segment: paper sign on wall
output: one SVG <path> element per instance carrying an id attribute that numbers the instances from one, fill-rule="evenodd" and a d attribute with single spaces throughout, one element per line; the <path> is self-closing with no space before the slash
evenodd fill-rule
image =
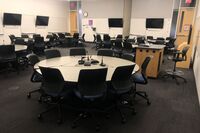
<path id="1" fill-rule="evenodd" d="M 185 24 L 184 27 L 184 31 L 189 31 L 190 29 L 190 25 L 189 24 Z"/>
<path id="2" fill-rule="evenodd" d="M 88 20 L 88 24 L 89 26 L 93 26 L 93 20 Z"/>

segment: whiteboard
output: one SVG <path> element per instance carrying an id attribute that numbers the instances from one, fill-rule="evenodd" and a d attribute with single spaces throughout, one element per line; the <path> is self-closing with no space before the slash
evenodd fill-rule
<path id="1" fill-rule="evenodd" d="M 21 32 L 24 33 L 35 33 L 35 20 L 37 18 L 33 15 L 28 15 L 24 14 L 22 15 L 22 19 Z"/>
<path id="2" fill-rule="evenodd" d="M 65 17 L 49 17 L 49 22 L 48 31 L 51 32 L 66 32 L 67 30 L 67 25 L 66 21 L 67 23 L 67 18 Z"/>
<path id="3" fill-rule="evenodd" d="M 3 19 L 1 11 L 0 14 L 0 34 L 3 34 Z"/>
<path id="4" fill-rule="evenodd" d="M 108 21 L 107 17 L 106 19 L 102 18 L 104 19 L 93 19 L 93 27 L 96 27 L 96 32 L 99 33 L 105 33 L 105 34 L 109 33 Z"/>

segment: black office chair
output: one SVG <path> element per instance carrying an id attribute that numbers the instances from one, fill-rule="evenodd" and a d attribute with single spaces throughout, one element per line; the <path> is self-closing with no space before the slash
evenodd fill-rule
<path id="1" fill-rule="evenodd" d="M 17 71 L 18 69 L 17 59 L 15 51 L 15 46 L 13 45 L 0 45 L 0 64 L 5 64 L 7 65 L 6 70 L 12 70 L 12 69 L 16 64 L 17 66 Z"/>
<path id="2" fill-rule="evenodd" d="M 26 34 L 21 34 L 21 38 L 28 38 L 30 37 Z"/>
<path id="3" fill-rule="evenodd" d="M 133 84 L 131 80 L 131 76 L 134 69 L 135 65 L 131 65 L 129 66 L 125 66 L 117 67 L 115 70 L 111 80 L 111 85 L 110 92 L 115 95 L 115 104 L 116 108 L 119 112 L 121 117 L 121 122 L 123 123 L 127 122 L 126 121 L 125 117 L 121 110 L 121 107 L 129 109 L 131 109 L 132 113 L 135 114 L 135 110 L 133 106 L 132 105 L 132 100 L 130 94 L 131 90 L 133 90 Z M 129 104 L 131 105 L 126 104 L 122 104 L 124 100 L 123 96 L 125 95 L 129 95 Z"/>
<path id="4" fill-rule="evenodd" d="M 22 45 L 26 45 L 25 40 L 24 42 L 24 38 L 16 38 L 14 44 Z"/>
<path id="5" fill-rule="evenodd" d="M 183 77 L 181 76 L 185 74 L 181 71 L 177 71 L 176 68 L 177 61 L 178 62 L 186 61 L 187 59 L 187 53 L 190 47 L 191 46 L 186 45 L 188 46 L 186 46 L 181 50 L 183 51 L 176 51 L 174 52 L 172 57 L 170 56 L 169 55 L 168 59 L 174 61 L 174 66 L 173 70 L 166 70 L 166 73 L 163 75 L 161 76 L 165 78 L 166 76 L 167 78 L 170 77 L 173 79 L 175 79 L 177 84 L 179 84 L 178 79 L 178 78 L 183 79 L 186 84 L 187 80 Z"/>
<path id="6" fill-rule="evenodd" d="M 59 57 L 61 57 L 60 51 L 56 49 L 48 49 L 50 50 L 45 50 L 45 53 L 46 59 L 54 58 Z"/>
<path id="7" fill-rule="evenodd" d="M 97 55 L 100 56 L 108 56 L 113 57 L 114 53 L 113 50 L 109 49 L 100 49 L 97 51 Z"/>
<path id="8" fill-rule="evenodd" d="M 41 37 L 41 35 L 39 34 L 33 34 L 33 39 L 35 39 L 37 37 Z"/>
<path id="9" fill-rule="evenodd" d="M 125 41 L 124 43 L 123 41 L 123 51 L 121 52 L 126 53 L 132 53 L 132 55 L 134 51 L 133 50 L 132 44 L 129 42 Z"/>
<path id="10" fill-rule="evenodd" d="M 96 49 L 102 48 L 102 42 L 103 42 L 101 38 L 101 36 L 102 35 L 98 34 L 96 36 L 96 43 L 95 41 L 96 45 Z"/>
<path id="11" fill-rule="evenodd" d="M 72 56 L 82 56 L 86 55 L 86 49 L 84 48 L 71 48 L 69 52 L 69 55 Z"/>
<path id="12" fill-rule="evenodd" d="M 40 61 L 37 55 L 33 54 L 28 54 L 30 55 L 27 55 L 28 60 L 28 64 L 33 68 L 33 72 L 31 78 L 31 82 L 35 83 L 39 83 L 42 82 L 42 75 L 40 73 L 39 74 L 35 68 L 34 70 L 34 65 Z M 31 91 L 28 92 L 27 97 L 27 98 L 31 98 L 31 94 L 36 92 L 40 92 L 41 90 L 39 87 L 38 89 Z M 40 103 L 41 101 L 41 96 L 39 99 Z"/>
<path id="13" fill-rule="evenodd" d="M 128 60 L 132 62 L 135 62 L 135 56 L 133 54 L 127 53 L 123 53 L 125 54 L 122 54 L 121 58 L 124 59 Z"/>
<path id="14" fill-rule="evenodd" d="M 84 113 L 79 114 L 78 118 L 73 122 L 72 128 L 74 128 L 77 126 L 77 122 L 81 119 L 82 119 L 89 114 L 97 121 L 99 119 L 95 119 L 95 114 L 96 112 L 103 113 L 104 111 L 104 109 L 99 109 L 100 106 L 98 101 L 100 100 L 104 102 L 107 90 L 106 78 L 107 72 L 107 68 L 100 68 L 102 69 L 86 70 L 81 70 L 79 74 L 78 83 L 76 90 L 75 88 L 74 91 L 75 95 L 82 101 L 83 105 L 86 103 L 86 106 L 82 109 L 78 108 Z M 96 129 L 97 131 L 100 130 L 100 124 L 101 123 L 97 122 Z M 105 108 L 104 106 L 103 108 Z"/>
<path id="15" fill-rule="evenodd" d="M 112 48 L 114 52 L 115 56 L 120 57 L 121 57 L 121 56 L 123 52 L 122 39 L 123 38 L 116 38 L 116 40 L 115 40 L 113 48 Z"/>
<path id="16" fill-rule="evenodd" d="M 147 84 L 148 82 L 148 80 L 146 74 L 146 70 L 151 59 L 151 57 L 146 57 L 143 63 L 142 64 L 141 69 L 141 73 L 137 72 L 138 73 L 133 74 L 131 78 L 132 80 L 135 84 L 135 95 L 136 95 L 140 96 L 146 100 L 147 100 L 147 104 L 150 105 L 151 103 L 149 100 L 148 96 L 145 91 L 137 91 L 137 89 L 136 85 L 139 84 Z"/>
<path id="17" fill-rule="evenodd" d="M 112 46 L 111 39 L 109 35 L 110 34 L 104 34 L 103 37 L 103 42 L 102 43 L 104 48 L 111 48 Z"/>
<path id="18" fill-rule="evenodd" d="M 66 31 L 65 36 L 71 36 L 71 34 L 67 32 Z"/>
<path id="19" fill-rule="evenodd" d="M 139 36 L 141 37 L 137 37 L 137 41 L 138 45 L 141 44 L 145 44 L 145 37 L 143 36 Z"/>
<path id="20" fill-rule="evenodd" d="M 62 123 L 62 104 L 65 94 L 66 96 L 65 83 L 63 77 L 61 73 L 58 69 L 51 68 L 47 68 L 41 67 L 40 68 L 42 75 L 43 79 L 42 81 L 41 90 L 45 99 L 43 101 L 47 103 L 48 105 L 52 105 L 52 107 L 50 107 L 45 111 L 43 112 L 38 115 L 38 119 L 42 120 L 42 115 L 56 108 L 58 109 L 58 119 L 57 123 L 60 124 Z"/>
<path id="21" fill-rule="evenodd" d="M 154 39 L 153 36 L 147 36 L 148 41 L 149 40 L 153 40 Z"/>
<path id="22" fill-rule="evenodd" d="M 162 37 L 157 37 L 157 40 L 164 40 L 162 41 L 166 40 Z"/>
<path id="23" fill-rule="evenodd" d="M 75 33 L 73 34 L 72 45 L 75 47 L 79 45 L 79 33 Z"/>
<path id="24" fill-rule="evenodd" d="M 64 39 L 65 38 L 65 34 L 61 33 L 58 33 L 58 35 L 60 39 Z"/>
<path id="25" fill-rule="evenodd" d="M 14 44 L 16 37 L 13 35 L 9 35 L 9 37 L 12 45 L 13 44 Z"/>
<path id="26" fill-rule="evenodd" d="M 44 38 L 45 37 L 41 37 L 37 36 L 33 39 L 35 40 L 34 43 L 33 49 L 34 53 L 41 54 L 45 53 L 44 52 L 45 47 Z"/>
<path id="27" fill-rule="evenodd" d="M 165 39 L 169 41 L 168 42 L 167 41 L 165 45 L 167 46 L 164 48 L 164 52 L 168 54 L 171 54 L 169 53 L 173 52 L 174 48 L 175 48 L 175 44 L 176 38 L 169 38 Z"/>

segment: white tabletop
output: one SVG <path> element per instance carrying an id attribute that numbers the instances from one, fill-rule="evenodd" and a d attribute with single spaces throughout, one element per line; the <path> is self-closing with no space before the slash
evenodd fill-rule
<path id="1" fill-rule="evenodd" d="M 15 44 L 15 50 L 16 52 L 26 50 L 27 48 L 27 46 L 25 45 L 21 45 Z"/>
<path id="2" fill-rule="evenodd" d="M 55 68 L 59 69 L 62 74 L 65 81 L 73 82 L 77 82 L 78 80 L 80 70 L 85 69 L 95 69 L 104 68 L 108 68 L 107 77 L 106 76 L 106 81 L 110 81 L 114 72 L 117 67 L 122 66 L 132 65 L 136 63 L 134 63 L 130 61 L 119 58 L 113 57 L 108 57 L 104 56 L 103 58 L 103 62 L 107 65 L 104 67 L 103 67 L 98 64 L 89 66 L 79 65 L 78 62 L 81 58 L 80 56 L 63 56 L 65 57 L 60 57 L 56 58 L 48 59 L 41 61 L 34 66 L 34 67 L 40 74 L 39 66 L 44 67 L 48 67 Z M 90 58 L 100 61 L 98 62 L 101 62 L 102 56 L 99 56 L 94 55 Z M 134 73 L 139 70 L 139 66 L 136 64 L 133 73 Z"/>
<path id="3" fill-rule="evenodd" d="M 156 44 L 151 44 L 150 42 L 149 47 L 147 47 L 140 45 L 132 45 L 133 48 L 138 48 L 151 49 L 161 50 L 162 49 L 166 46 L 164 45 L 160 45 L 158 44 L 154 45 Z"/>

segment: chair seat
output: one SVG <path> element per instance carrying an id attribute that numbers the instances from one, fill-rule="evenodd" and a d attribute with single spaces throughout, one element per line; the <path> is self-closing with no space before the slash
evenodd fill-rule
<path id="1" fill-rule="evenodd" d="M 41 88 L 43 90 L 45 94 L 50 96 L 55 97 L 65 96 L 65 93 L 63 92 L 64 90 L 63 89 L 64 85 L 63 84 L 51 83 L 53 84 L 49 83 L 47 84 L 43 84 Z"/>
<path id="2" fill-rule="evenodd" d="M 106 89 L 106 85 L 105 84 L 99 85 L 98 86 L 94 85 L 91 85 L 89 88 L 87 84 L 86 86 L 83 85 L 82 84 L 80 89 L 78 85 L 79 90 L 77 91 L 75 88 L 75 95 L 79 98 L 90 99 L 94 99 L 102 97 L 104 94 L 105 96 Z"/>
<path id="3" fill-rule="evenodd" d="M 141 73 L 136 73 L 134 74 L 133 74 L 131 79 L 136 83 L 139 84 L 146 84 L 146 81 L 143 77 Z"/>

